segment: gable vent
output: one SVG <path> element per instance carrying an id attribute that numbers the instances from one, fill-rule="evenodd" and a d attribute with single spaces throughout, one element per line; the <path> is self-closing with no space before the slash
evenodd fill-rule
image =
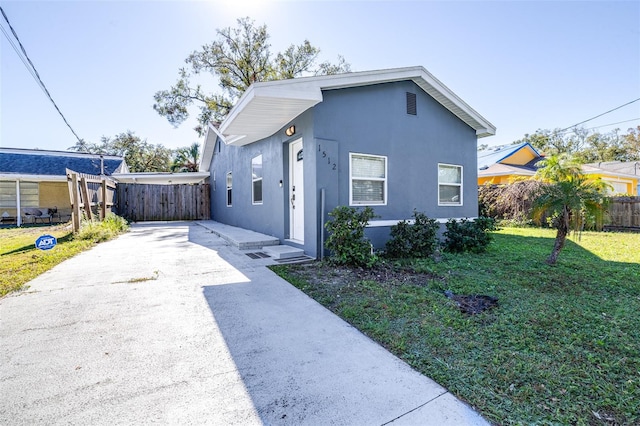
<path id="1" fill-rule="evenodd" d="M 416 94 L 414 93 L 406 92 L 406 102 L 407 114 L 413 115 L 417 115 Z"/>

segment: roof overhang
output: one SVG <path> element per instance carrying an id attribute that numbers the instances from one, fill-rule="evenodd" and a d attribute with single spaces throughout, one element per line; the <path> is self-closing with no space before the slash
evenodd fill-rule
<path id="1" fill-rule="evenodd" d="M 255 83 L 249 87 L 215 132 L 226 144 L 242 146 L 271 136 L 300 114 L 323 100 L 322 91 L 336 89 L 356 87 L 392 82 L 412 80 L 424 91 L 475 130 L 478 137 L 495 135 L 496 127 L 478 113 L 423 67 L 419 66 L 405 68 L 349 73 L 325 76 L 303 77 L 294 79 Z M 208 145 L 215 145 L 215 138 L 206 137 L 204 152 L 214 149 Z M 211 156 L 203 155 L 203 164 L 208 169 L 207 159 L 211 161 Z"/>
<path id="2" fill-rule="evenodd" d="M 584 164 L 581 168 L 582 173 L 589 175 L 590 174 L 598 174 L 605 178 L 615 178 L 629 180 L 633 180 L 638 181 L 640 178 L 640 176 L 609 170 L 603 169 L 593 166 L 589 164 Z"/>
<path id="3" fill-rule="evenodd" d="M 14 181 L 18 180 L 22 181 L 43 182 L 67 182 L 67 176 L 53 175 L 36 175 L 32 174 L 10 173 L 0 173 L 0 180 L 5 180 Z"/>
<path id="4" fill-rule="evenodd" d="M 480 169 L 478 172 L 478 177 L 481 178 L 514 175 L 519 176 L 534 176 L 537 172 L 519 167 L 517 167 L 499 163 L 491 166 L 485 169 Z"/>
<path id="5" fill-rule="evenodd" d="M 115 173 L 111 175 L 118 183 L 154 184 L 161 185 L 188 184 L 196 184 L 204 182 L 204 180 L 210 177 L 210 172 L 186 172 L 184 173 Z"/>

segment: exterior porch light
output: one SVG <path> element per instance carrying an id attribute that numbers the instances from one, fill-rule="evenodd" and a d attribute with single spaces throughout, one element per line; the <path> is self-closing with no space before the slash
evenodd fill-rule
<path id="1" fill-rule="evenodd" d="M 289 127 L 285 130 L 286 137 L 287 136 L 291 136 L 295 134 L 295 126 L 293 125 Z"/>

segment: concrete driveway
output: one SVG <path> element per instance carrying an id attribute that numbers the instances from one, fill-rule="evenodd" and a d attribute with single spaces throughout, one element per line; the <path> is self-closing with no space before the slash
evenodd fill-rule
<path id="1" fill-rule="evenodd" d="M 128 424 L 135 423 L 243 425 L 259 424 L 290 425 L 399 425 L 484 425 L 484 420 L 434 382 L 420 374 L 264 267 L 268 260 L 253 260 L 201 226 L 191 223 L 133 225 L 131 232 L 70 259 L 29 283 L 28 290 L 0 299 L 0 424 Z"/>

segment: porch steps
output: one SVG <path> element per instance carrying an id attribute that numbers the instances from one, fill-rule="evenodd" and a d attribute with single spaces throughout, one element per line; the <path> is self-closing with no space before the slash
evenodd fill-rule
<path id="1" fill-rule="evenodd" d="M 205 221 L 196 221 L 197 224 L 206 228 L 216 235 L 230 243 L 233 246 L 241 250 L 250 250 L 261 249 L 268 246 L 278 246 L 280 242 L 278 238 L 252 231 L 232 226 L 209 220 Z"/>
<path id="2" fill-rule="evenodd" d="M 267 246 L 263 247 L 262 251 L 267 254 L 271 257 L 276 260 L 280 260 L 298 258 L 304 256 L 304 250 L 302 249 L 286 245 L 278 245 L 276 246 Z"/>

